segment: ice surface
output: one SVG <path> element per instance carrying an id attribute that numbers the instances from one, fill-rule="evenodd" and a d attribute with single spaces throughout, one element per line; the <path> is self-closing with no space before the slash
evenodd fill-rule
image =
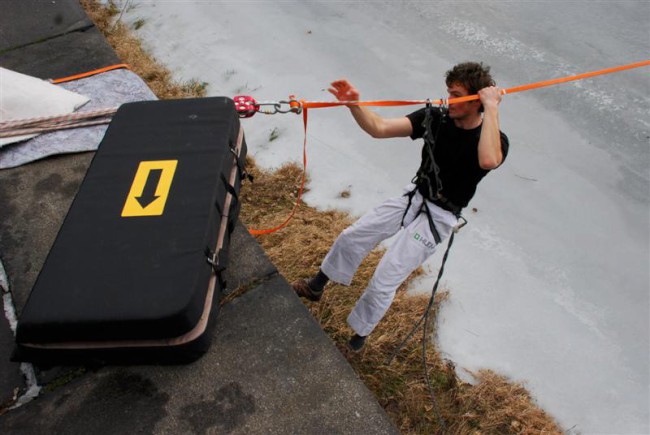
<path id="1" fill-rule="evenodd" d="M 452 295 L 442 311 L 438 340 L 444 352 L 463 369 L 491 368 L 526 383 L 540 404 L 568 428 L 584 433 L 649 433 L 650 153 L 650 82 L 647 68 L 506 96 L 501 106 L 501 124 L 511 141 L 511 151 L 505 165 L 484 179 L 466 213 L 469 223 L 456 239 L 443 280 Z M 499 86 L 507 87 L 645 60 L 650 52 L 650 9 L 645 1 L 518 2 L 485 1 L 431 2 L 302 2 L 292 1 L 130 2 L 122 18 L 130 24 L 141 18 L 145 23 L 137 32 L 146 47 L 179 78 L 206 81 L 210 95 L 252 94 L 257 100 L 280 100 L 293 93 L 306 100 L 331 100 L 325 89 L 332 80 L 345 76 L 360 88 L 363 99 L 416 99 L 445 97 L 444 72 L 458 61 L 479 60 L 491 65 Z M 368 137 L 356 126 L 345 108 L 311 110 L 308 138 L 309 170 L 312 181 L 306 201 L 320 208 L 337 208 L 359 215 L 388 196 L 397 195 L 418 168 L 421 143 L 408 140 L 377 140 Z M 257 116 L 244 122 L 250 152 L 263 167 L 275 167 L 288 160 L 301 161 L 302 121 L 295 115 Z M 429 291 L 443 252 L 438 252 L 425 266 L 431 271 L 412 291 Z M 382 116 L 403 116 L 410 108 L 379 109 Z M 271 142 L 268 136 L 276 128 L 280 136 Z M 339 197 L 343 189 L 352 192 L 349 198 Z"/>

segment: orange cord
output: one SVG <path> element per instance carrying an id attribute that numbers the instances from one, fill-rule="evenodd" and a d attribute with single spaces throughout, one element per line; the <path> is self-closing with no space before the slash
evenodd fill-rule
<path id="1" fill-rule="evenodd" d="M 639 62 L 585 73 L 576 75 L 543 81 L 514 87 L 501 90 L 503 94 L 510 94 L 534 89 L 588 78 L 592 77 L 646 66 L 650 66 L 650 60 L 647 60 Z M 460 103 L 479 99 L 478 94 L 469 96 L 454 98 L 447 101 L 448 104 Z M 433 104 L 442 104 L 443 100 L 438 100 Z"/>
<path id="2" fill-rule="evenodd" d="M 303 112 L 304 135 L 303 148 L 303 167 L 302 178 L 296 202 L 290 214 L 283 223 L 273 228 L 260 230 L 249 229 L 249 233 L 253 235 L 258 235 L 269 234 L 277 231 L 286 226 L 293 217 L 299 206 L 306 181 L 307 156 L 306 152 L 307 134 L 308 114 L 308 110 L 305 108 Z"/>
<path id="3" fill-rule="evenodd" d="M 125 68 L 126 69 L 131 69 L 127 64 L 117 64 L 79 74 L 52 80 L 52 83 L 57 84 L 75 80 L 87 77 L 109 71 L 117 69 Z"/>

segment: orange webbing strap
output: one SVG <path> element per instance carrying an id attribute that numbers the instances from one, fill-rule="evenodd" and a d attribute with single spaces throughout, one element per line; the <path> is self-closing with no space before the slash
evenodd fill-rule
<path id="1" fill-rule="evenodd" d="M 346 105 L 367 106 L 372 106 L 376 107 L 383 106 L 401 106 L 421 104 L 425 104 L 428 100 L 390 100 L 368 101 L 340 101 L 326 102 L 322 101 L 318 102 L 314 101 L 307 101 L 301 100 L 302 108 L 326 108 Z"/>
<path id="2" fill-rule="evenodd" d="M 286 226 L 293 217 L 299 206 L 306 181 L 307 159 L 306 149 L 307 137 L 308 111 L 305 107 L 303 113 L 304 134 L 303 149 L 303 168 L 301 184 L 299 190 L 295 204 L 290 214 L 283 223 L 273 228 L 260 230 L 249 229 L 249 233 L 253 235 L 258 235 L 269 234 L 277 231 Z"/>
<path id="3" fill-rule="evenodd" d="M 300 203 L 306 179 L 306 174 L 307 158 L 306 153 L 308 108 L 324 108 L 353 105 L 360 106 L 400 106 L 431 103 L 438 105 L 446 105 L 476 100 L 480 99 L 478 95 L 470 95 L 468 96 L 448 99 L 426 100 L 391 100 L 369 101 L 334 101 L 330 102 L 320 101 L 309 101 L 301 100 L 300 103 L 303 109 L 304 136 L 303 149 L 303 171 L 302 180 L 297 199 L 292 211 L 285 221 L 281 224 L 271 229 L 259 230 L 248 229 L 252 235 L 268 234 L 277 231 L 286 226 L 293 217 Z M 626 70 L 646 66 L 650 66 L 650 60 L 639 62 L 591 72 L 523 85 L 506 89 L 501 89 L 501 94 L 509 94 L 558 84 Z"/>
<path id="4" fill-rule="evenodd" d="M 650 66 L 650 60 L 646 60 L 640 62 L 594 71 L 576 75 L 558 78 L 534 83 L 523 85 L 505 89 L 502 89 L 502 94 L 510 94 L 544 87 L 572 81 L 580 80 L 596 76 L 608 74 L 641 67 L 646 66 Z M 472 95 L 463 97 L 449 99 L 446 104 L 452 104 L 475 100 L 479 99 L 478 95 Z M 435 104 L 441 104 L 444 102 L 440 100 L 432 103 Z"/>
<path id="5" fill-rule="evenodd" d="M 117 69 L 125 68 L 126 70 L 131 68 L 126 64 L 117 64 L 79 74 L 62 78 L 52 80 L 52 83 L 57 84 L 75 80 L 91 76 L 105 72 Z"/>
<path id="6" fill-rule="evenodd" d="M 479 99 L 479 95 L 475 94 L 462 97 L 447 99 L 425 100 L 392 100 L 370 101 L 355 101 L 315 102 L 303 101 L 302 103 L 304 108 L 321 108 L 341 106 L 345 105 L 366 106 L 400 106 L 429 103 L 437 105 L 460 103 Z M 505 89 L 501 89 L 501 94 L 510 94 L 539 88 L 588 78 L 641 67 L 646 66 L 650 66 L 650 60 L 646 60 L 639 62 L 590 72 L 523 85 Z"/>

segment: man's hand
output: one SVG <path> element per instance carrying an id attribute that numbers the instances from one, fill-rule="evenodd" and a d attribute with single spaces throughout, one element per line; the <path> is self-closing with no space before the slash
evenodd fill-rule
<path id="1" fill-rule="evenodd" d="M 496 108 L 500 102 L 502 98 L 500 89 L 495 86 L 489 86 L 491 87 L 486 87 L 478 91 L 479 97 L 484 109 L 492 108 Z"/>
<path id="2" fill-rule="evenodd" d="M 352 104 L 347 105 L 355 120 L 364 131 L 375 138 L 404 137 L 409 136 L 412 132 L 412 125 L 407 117 L 388 119 L 382 117 L 365 107 Z M 360 101 L 360 96 L 359 91 L 345 79 L 341 79 L 331 83 L 331 88 L 327 89 L 340 101 Z"/>
<path id="3" fill-rule="evenodd" d="M 331 83 L 331 87 L 327 90 L 336 97 L 340 101 L 358 101 L 360 97 L 359 91 L 345 79 L 341 79 Z"/>
<path id="4" fill-rule="evenodd" d="M 481 89 L 478 93 L 484 109 L 481 133 L 478 147 L 479 165 L 482 169 L 490 170 L 496 168 L 502 163 L 503 159 L 499 126 L 499 115 L 498 106 L 501 100 L 501 92 L 497 87 L 492 86 Z"/>

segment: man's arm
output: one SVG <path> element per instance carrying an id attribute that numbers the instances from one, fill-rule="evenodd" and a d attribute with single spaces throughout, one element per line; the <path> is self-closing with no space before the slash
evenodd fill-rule
<path id="1" fill-rule="evenodd" d="M 407 117 L 397 118 L 384 118 L 365 107 L 352 105 L 348 105 L 352 115 L 359 126 L 366 132 L 375 138 L 406 137 L 412 135 L 412 126 L 410 121 Z M 340 101 L 358 101 L 360 97 L 359 91 L 346 80 L 342 79 L 333 82 L 328 90 Z"/>
<path id="2" fill-rule="evenodd" d="M 484 109 L 481 133 L 478 146 L 479 166 L 484 169 L 490 170 L 499 166 L 503 160 L 499 122 L 499 115 L 498 106 L 501 100 L 501 95 L 497 87 L 492 86 L 481 89 L 478 93 Z"/>

